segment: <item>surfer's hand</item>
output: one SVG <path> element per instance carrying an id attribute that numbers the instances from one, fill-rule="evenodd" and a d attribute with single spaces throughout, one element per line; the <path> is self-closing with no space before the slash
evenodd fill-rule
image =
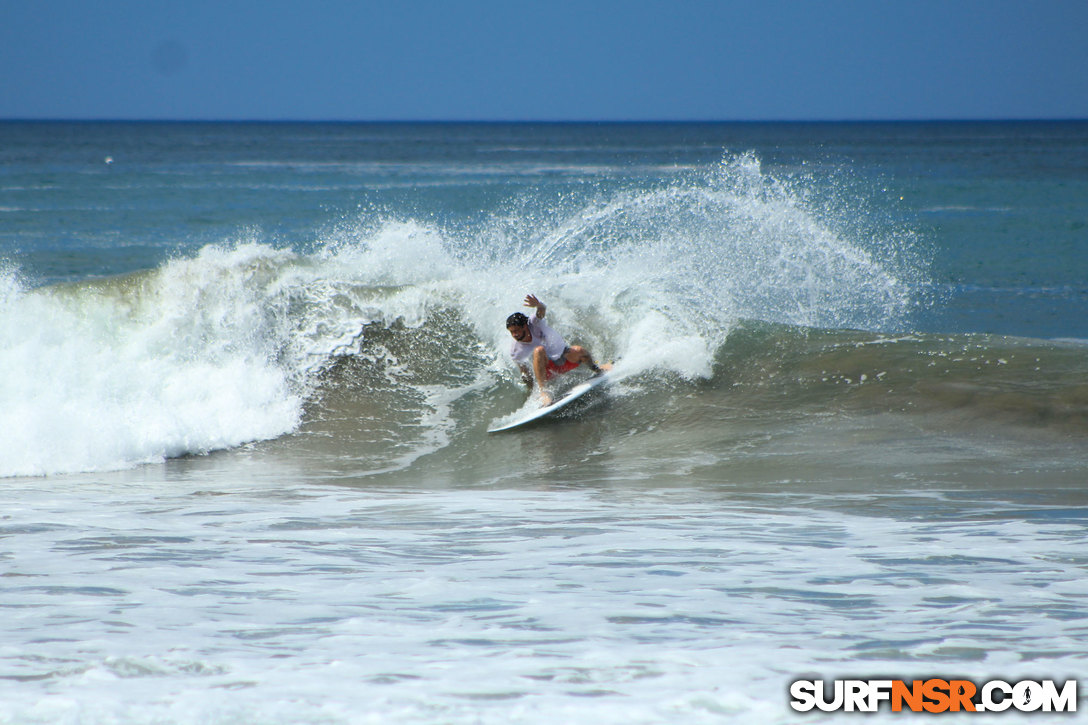
<path id="1" fill-rule="evenodd" d="M 527 307 L 536 308 L 536 316 L 539 318 L 544 318 L 545 306 L 534 294 L 527 294 L 524 305 Z"/>

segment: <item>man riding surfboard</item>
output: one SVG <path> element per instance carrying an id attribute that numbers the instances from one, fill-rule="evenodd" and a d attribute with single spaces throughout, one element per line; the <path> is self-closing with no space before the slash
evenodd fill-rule
<path id="1" fill-rule="evenodd" d="M 564 374 L 586 363 L 596 375 L 612 367 L 608 364 L 597 366 L 588 350 L 580 346 L 568 346 L 563 338 L 551 328 L 544 319 L 546 306 L 530 293 L 524 303 L 526 307 L 535 308 L 535 313 L 531 318 L 520 312 L 513 313 L 507 318 L 506 326 L 514 340 L 510 354 L 521 370 L 523 379 L 532 391 L 535 379 L 542 406 L 551 405 L 552 399 L 546 388 L 546 383 L 557 375 Z"/>

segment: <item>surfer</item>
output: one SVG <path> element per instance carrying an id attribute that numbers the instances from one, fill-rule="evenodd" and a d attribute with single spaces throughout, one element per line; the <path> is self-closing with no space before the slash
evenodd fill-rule
<path id="1" fill-rule="evenodd" d="M 521 369 L 523 380 L 532 392 L 534 379 L 539 389 L 540 402 L 545 406 L 550 405 L 553 399 L 546 389 L 546 383 L 557 375 L 566 373 L 586 363 L 596 375 L 612 367 L 607 364 L 598 367 L 587 349 L 580 346 L 568 346 L 563 338 L 551 328 L 544 319 L 546 306 L 530 293 L 524 303 L 526 307 L 535 308 L 535 313 L 531 318 L 518 311 L 507 317 L 506 326 L 514 340 L 511 349 L 511 356 Z"/>

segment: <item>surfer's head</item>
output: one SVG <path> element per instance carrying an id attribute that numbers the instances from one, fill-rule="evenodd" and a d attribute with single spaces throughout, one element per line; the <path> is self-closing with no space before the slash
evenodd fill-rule
<path id="1" fill-rule="evenodd" d="M 527 325 L 528 323 L 528 317 L 524 314 L 520 312 L 515 312 L 508 317 L 506 321 L 506 327 L 516 341 L 523 341 L 528 333 Z"/>

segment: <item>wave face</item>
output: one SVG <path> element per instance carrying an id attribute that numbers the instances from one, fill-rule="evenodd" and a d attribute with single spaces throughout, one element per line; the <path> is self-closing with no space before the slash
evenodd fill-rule
<path id="1" fill-rule="evenodd" d="M 328 226 L 308 252 L 284 249 L 253 236 L 211 245 L 146 272 L 27 290 L 13 272 L 5 275 L 0 326 L 0 426 L 9 433 L 0 444 L 0 476 L 19 476 L 113 469 L 227 448 L 351 419 L 353 441 L 383 451 L 376 470 L 400 466 L 449 443 L 457 424 L 450 407 L 467 395 L 513 380 L 502 321 L 530 291 L 548 303 L 549 317 L 570 341 L 589 346 L 598 358 L 619 360 L 622 375 L 709 380 L 733 330 L 745 319 L 799 328 L 893 330 L 905 325 L 926 284 L 911 235 L 859 228 L 857 211 L 813 192 L 811 176 L 777 177 L 762 172 L 758 158 L 747 153 L 651 188 L 615 189 L 575 200 L 516 203 L 480 222 L 446 225 L 376 211 Z"/>

